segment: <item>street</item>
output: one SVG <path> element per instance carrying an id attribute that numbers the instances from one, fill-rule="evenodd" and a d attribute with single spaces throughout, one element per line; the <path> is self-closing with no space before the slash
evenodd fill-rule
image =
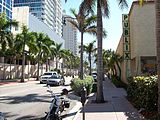
<path id="1" fill-rule="evenodd" d="M 30 82 L 22 83 L 17 83 L 6 85 L 4 85 L 0 86 L 0 112 L 4 112 L 6 116 L 7 120 L 39 120 L 45 116 L 45 111 L 46 113 L 49 109 L 49 106 L 52 99 L 50 93 L 47 92 L 47 88 L 46 84 L 39 84 L 39 81 L 28 81 Z M 70 87 L 69 85 L 71 78 L 67 78 L 65 79 L 66 81 L 65 86 L 52 86 L 51 89 L 52 89 L 54 93 L 59 94 L 61 93 L 62 89 L 67 88 L 69 91 Z M 74 103 L 70 103 L 72 104 L 73 107 L 74 105 Z M 66 112 L 67 114 L 67 111 L 63 111 Z"/>

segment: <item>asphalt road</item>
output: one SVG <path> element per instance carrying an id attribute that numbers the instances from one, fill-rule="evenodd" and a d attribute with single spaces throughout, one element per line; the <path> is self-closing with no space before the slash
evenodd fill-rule
<path id="1" fill-rule="evenodd" d="M 45 111 L 46 113 L 49 109 L 49 106 L 52 99 L 50 95 L 51 94 L 47 92 L 47 86 L 44 84 L 39 84 L 39 81 L 29 81 L 31 82 L 21 83 L 17 83 L 6 85 L 4 85 L 0 86 L 0 112 L 4 112 L 6 116 L 7 120 L 39 120 L 45 116 Z M 59 95 L 64 88 L 70 89 L 69 83 L 70 83 L 71 78 L 66 78 L 66 85 L 64 86 L 54 86 L 50 88 L 53 90 L 54 94 L 55 93 Z M 75 100 L 71 101 L 71 106 L 72 108 L 75 104 Z M 70 109 L 66 110 L 63 114 L 67 113 L 71 108 Z"/>

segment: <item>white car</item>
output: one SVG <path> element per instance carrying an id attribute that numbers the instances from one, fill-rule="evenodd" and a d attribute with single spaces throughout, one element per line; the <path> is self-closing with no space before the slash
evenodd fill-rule
<path id="1" fill-rule="evenodd" d="M 48 78 L 49 78 L 54 75 L 58 75 L 59 74 L 55 71 L 51 71 L 49 72 L 45 72 L 40 78 L 40 84 L 45 83 L 47 83 Z"/>
<path id="2" fill-rule="evenodd" d="M 47 85 L 65 85 L 65 81 L 64 77 L 58 74 L 56 75 L 54 75 L 48 78 L 47 81 Z"/>
<path id="3" fill-rule="evenodd" d="M 92 76 L 95 82 L 97 82 L 97 73 L 96 72 L 92 72 Z"/>

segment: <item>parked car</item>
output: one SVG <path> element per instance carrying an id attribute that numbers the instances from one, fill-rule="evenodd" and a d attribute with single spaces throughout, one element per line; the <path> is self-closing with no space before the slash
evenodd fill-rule
<path id="1" fill-rule="evenodd" d="M 54 75 L 55 75 L 59 74 L 55 71 L 50 71 L 52 72 L 46 72 L 41 76 L 40 77 L 40 84 L 45 83 L 47 83 L 47 79 Z"/>
<path id="2" fill-rule="evenodd" d="M 92 72 L 92 76 L 95 82 L 97 82 L 97 72 Z"/>
<path id="3" fill-rule="evenodd" d="M 56 75 L 54 75 L 48 78 L 47 81 L 47 85 L 65 85 L 65 81 L 64 77 L 58 74 Z"/>

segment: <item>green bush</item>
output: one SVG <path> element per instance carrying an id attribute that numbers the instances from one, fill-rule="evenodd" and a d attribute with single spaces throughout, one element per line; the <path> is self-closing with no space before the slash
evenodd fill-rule
<path id="1" fill-rule="evenodd" d="M 143 108 L 147 111 L 156 111 L 157 109 L 158 92 L 158 89 L 157 76 L 143 77 L 145 76 L 136 76 L 138 77 L 129 78 L 129 83 L 127 91 L 128 97 L 132 102 L 138 109 Z"/>
<path id="2" fill-rule="evenodd" d="M 81 96 L 81 90 L 83 86 L 86 88 L 87 94 L 88 95 L 91 93 L 93 84 L 94 82 L 93 77 L 89 76 L 85 77 L 82 81 L 80 78 L 74 78 L 71 82 L 71 87 L 75 94 L 79 96 Z"/>
<path id="3" fill-rule="evenodd" d="M 119 88 L 120 87 L 127 89 L 127 84 L 126 84 L 123 82 L 121 80 L 118 76 L 112 76 L 111 80 L 114 85 Z"/>
<path id="4" fill-rule="evenodd" d="M 96 93 L 97 91 L 97 83 L 94 83 L 92 87 L 92 93 Z"/>

